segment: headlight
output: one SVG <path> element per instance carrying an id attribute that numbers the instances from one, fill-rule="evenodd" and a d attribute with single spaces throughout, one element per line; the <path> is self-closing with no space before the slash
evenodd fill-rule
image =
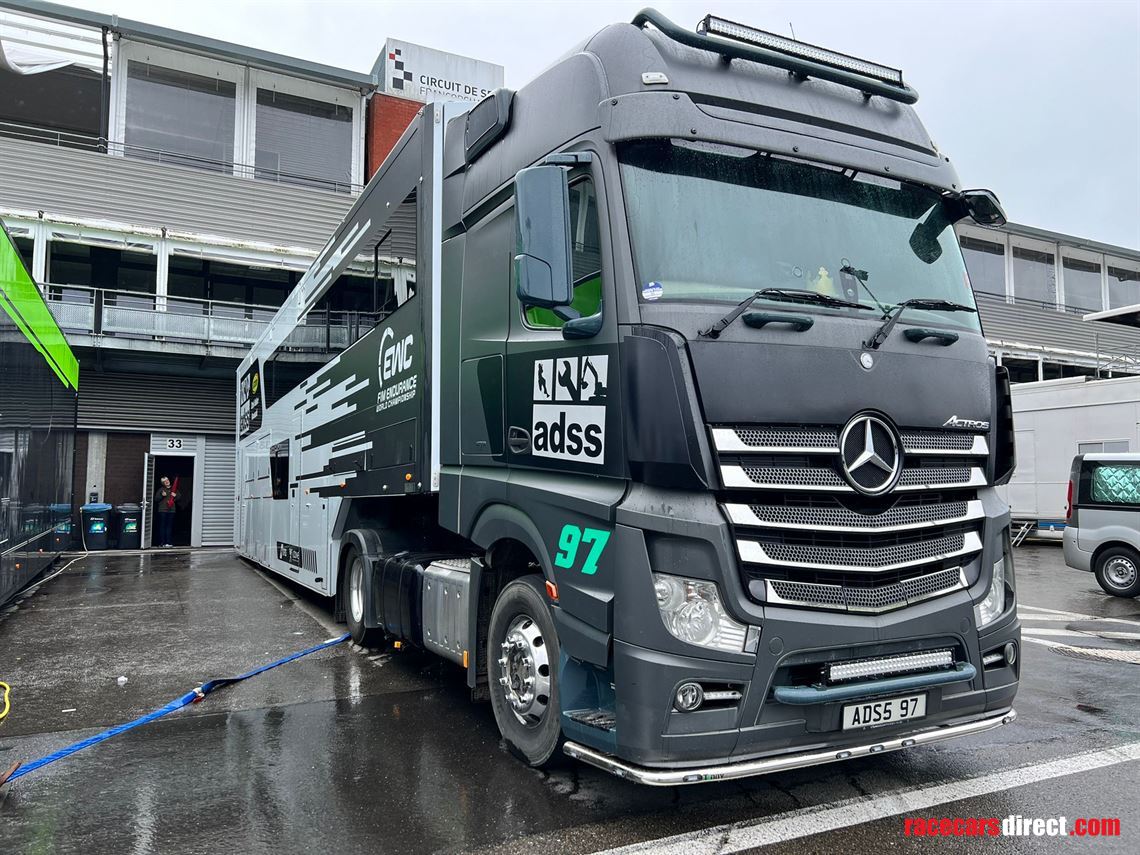
<path id="1" fill-rule="evenodd" d="M 665 627 L 675 638 L 687 643 L 735 653 L 744 652 L 749 629 L 729 617 L 723 607 L 716 584 L 708 581 L 690 579 L 666 574 L 653 573 L 658 608 Z"/>
<path id="2" fill-rule="evenodd" d="M 1006 595 L 1007 577 L 1012 584 L 1012 556 L 1007 531 L 1003 547 L 1003 553 L 1001 558 L 994 563 L 990 588 L 983 600 L 976 604 L 974 608 L 975 612 L 976 624 L 979 629 L 991 623 L 1001 615 L 1006 609 Z"/>

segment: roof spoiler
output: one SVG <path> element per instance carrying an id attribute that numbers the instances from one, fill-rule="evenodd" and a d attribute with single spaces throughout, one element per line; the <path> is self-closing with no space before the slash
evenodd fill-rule
<path id="1" fill-rule="evenodd" d="M 743 59 L 783 69 L 800 79 L 813 77 L 862 91 L 868 97 L 875 95 L 906 104 L 915 104 L 919 93 L 903 82 L 901 71 L 784 37 L 758 30 L 710 15 L 702 19 L 697 32 L 686 31 L 654 9 L 646 7 L 636 15 L 631 23 L 639 28 L 650 24 L 673 41 L 729 58 Z"/>

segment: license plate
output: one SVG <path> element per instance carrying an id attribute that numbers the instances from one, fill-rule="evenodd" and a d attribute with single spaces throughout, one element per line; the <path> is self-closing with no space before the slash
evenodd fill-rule
<path id="1" fill-rule="evenodd" d="M 924 717 L 926 713 L 926 694 L 866 702 L 844 706 L 842 710 L 842 730 L 885 725 Z"/>

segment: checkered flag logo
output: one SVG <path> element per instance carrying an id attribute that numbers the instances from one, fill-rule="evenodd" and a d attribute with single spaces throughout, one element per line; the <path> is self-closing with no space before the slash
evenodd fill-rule
<path id="1" fill-rule="evenodd" d="M 391 82 L 393 89 L 404 89 L 405 82 L 411 82 L 413 78 L 412 73 L 404 69 L 404 61 L 400 58 L 402 53 L 400 49 L 394 49 L 389 55 L 389 60 L 393 61 L 397 74 L 391 78 Z"/>

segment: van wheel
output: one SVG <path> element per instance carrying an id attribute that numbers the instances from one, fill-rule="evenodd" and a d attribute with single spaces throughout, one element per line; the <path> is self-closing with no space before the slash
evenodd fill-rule
<path id="1" fill-rule="evenodd" d="M 1126 546 L 1114 546 L 1105 550 L 1097 559 L 1095 573 L 1098 582 L 1104 591 L 1114 596 L 1130 598 L 1140 594 L 1140 554 Z"/>
<path id="2" fill-rule="evenodd" d="M 345 556 L 345 573 L 343 579 L 345 586 L 344 602 L 347 625 L 354 642 L 361 646 L 374 647 L 383 640 L 383 631 L 377 628 L 365 628 L 364 618 L 366 609 L 364 575 L 367 570 L 367 563 L 355 547 L 349 547 Z"/>
<path id="3" fill-rule="evenodd" d="M 551 615 L 543 594 L 543 578 L 537 574 L 512 581 L 500 592 L 493 608 L 488 632 L 487 667 L 493 711 L 500 732 L 512 752 L 533 767 L 542 767 L 561 757 L 557 753 L 562 742 L 558 678 L 560 647 Z"/>

